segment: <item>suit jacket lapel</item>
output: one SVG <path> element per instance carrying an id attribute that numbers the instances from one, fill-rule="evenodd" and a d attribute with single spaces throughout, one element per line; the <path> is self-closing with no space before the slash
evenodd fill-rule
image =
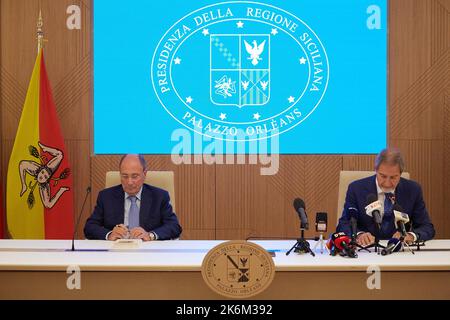
<path id="1" fill-rule="evenodd" d="M 378 193 L 376 183 L 376 175 L 375 175 L 371 177 L 371 183 L 366 185 L 366 188 L 368 192 L 368 194 L 373 194 L 378 197 Z M 363 200 L 366 201 L 366 199 Z"/>
<path id="2" fill-rule="evenodd" d="M 114 194 L 114 200 L 113 200 L 115 204 L 113 207 L 114 207 L 114 216 L 121 222 L 119 223 L 124 223 L 124 208 L 125 194 L 123 189 L 122 186 L 119 186 L 115 189 Z"/>
<path id="3" fill-rule="evenodd" d="M 144 183 L 141 195 L 141 200 L 139 217 L 140 225 L 142 226 L 146 225 L 144 218 L 147 217 L 148 219 L 148 215 L 146 215 L 146 212 L 150 212 L 152 198 L 151 193 L 151 191 Z"/>

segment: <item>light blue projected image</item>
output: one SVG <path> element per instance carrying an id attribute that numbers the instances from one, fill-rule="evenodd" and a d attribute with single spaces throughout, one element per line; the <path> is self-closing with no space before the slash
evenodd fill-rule
<path id="1" fill-rule="evenodd" d="M 364 154 L 377 153 L 386 145 L 387 85 L 387 0 L 356 0 L 341 2 L 329 0 L 231 1 L 161 1 L 131 0 L 125 3 L 117 0 L 103 1 L 96 0 L 93 9 L 94 65 L 94 154 L 142 153 L 146 154 L 203 153 L 213 145 L 216 153 L 258 153 L 264 150 L 286 154 Z"/>

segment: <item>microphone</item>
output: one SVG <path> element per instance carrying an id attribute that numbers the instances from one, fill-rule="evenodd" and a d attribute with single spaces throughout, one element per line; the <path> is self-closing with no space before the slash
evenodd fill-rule
<path id="1" fill-rule="evenodd" d="M 326 244 L 326 246 L 328 249 L 330 253 L 330 255 L 335 256 L 337 252 L 337 249 L 332 239 L 332 237 L 330 237 L 330 238 Z"/>
<path id="2" fill-rule="evenodd" d="M 316 231 L 319 232 L 326 232 L 327 230 L 327 212 L 317 212 L 316 215 Z"/>
<path id="3" fill-rule="evenodd" d="M 357 232 L 357 218 L 358 211 L 357 209 L 353 207 L 349 207 L 348 209 L 349 215 L 350 213 L 351 235 L 352 243 L 354 243 L 356 242 Z"/>
<path id="4" fill-rule="evenodd" d="M 405 213 L 402 212 L 403 210 L 401 206 L 397 204 L 394 204 L 393 209 L 395 221 L 395 223 L 397 230 L 399 230 L 402 235 L 402 237 L 406 237 L 407 233 L 406 229 L 405 224 L 409 222 L 409 216 Z"/>
<path id="5" fill-rule="evenodd" d="M 89 195 L 91 191 L 91 186 L 87 187 L 85 197 L 76 223 L 72 240 L 72 246 L 71 251 L 75 251 L 75 247 L 74 244 L 75 238 L 82 213 L 87 200 L 88 196 Z"/>
<path id="6" fill-rule="evenodd" d="M 396 252 L 400 251 L 401 247 L 401 243 L 399 239 L 395 238 L 391 238 L 388 242 L 386 248 L 382 249 L 381 253 L 383 256 L 386 255 L 393 253 L 391 252 Z"/>
<path id="7" fill-rule="evenodd" d="M 319 232 L 320 234 L 314 247 L 313 250 L 316 250 L 316 247 L 320 244 L 321 251 L 319 252 L 323 253 L 324 243 L 323 237 L 323 233 L 327 231 L 327 223 L 328 219 L 327 216 L 327 212 L 317 212 L 316 215 L 316 222 L 315 224 L 316 228 L 316 232 Z M 325 250 L 329 251 L 327 246 L 325 246 Z"/>
<path id="8" fill-rule="evenodd" d="M 350 216 L 351 235 L 351 239 L 350 246 L 356 253 L 356 248 L 360 248 L 361 250 L 365 250 L 369 252 L 370 252 L 368 249 L 362 246 L 357 243 L 358 227 L 358 221 L 357 217 L 359 212 L 357 208 L 353 207 L 349 207 L 347 210 Z"/>
<path id="9" fill-rule="evenodd" d="M 286 255 L 289 255 L 292 250 L 295 249 L 295 252 L 299 253 L 308 252 L 313 256 L 315 256 L 314 252 L 310 249 L 310 243 L 305 240 L 304 235 L 304 230 L 309 228 L 307 216 L 305 210 L 305 204 L 303 200 L 299 198 L 296 198 L 293 203 L 293 205 L 295 209 L 298 214 L 301 221 L 301 236 L 294 245 L 291 249 L 286 252 Z"/>
<path id="10" fill-rule="evenodd" d="M 303 200 L 299 198 L 296 198 L 293 203 L 293 205 L 295 209 L 299 216 L 301 223 L 301 229 L 305 229 L 308 230 L 309 228 L 309 226 L 306 212 L 305 211 L 305 204 Z"/>
<path id="11" fill-rule="evenodd" d="M 367 215 L 372 217 L 379 230 L 381 227 L 382 220 L 380 210 L 383 207 L 375 194 L 369 194 L 367 197 L 367 206 L 365 207 L 366 213 Z"/>
<path id="12" fill-rule="evenodd" d="M 333 234 L 331 238 L 336 248 L 341 251 L 344 255 L 352 258 L 356 258 L 358 256 L 354 249 L 350 247 L 351 239 L 343 232 L 337 232 Z"/>

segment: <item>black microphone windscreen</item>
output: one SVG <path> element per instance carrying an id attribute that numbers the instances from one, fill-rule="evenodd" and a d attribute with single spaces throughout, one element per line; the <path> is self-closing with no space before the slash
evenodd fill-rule
<path id="1" fill-rule="evenodd" d="M 368 205 L 378 200 L 378 197 L 374 194 L 369 194 L 366 199 L 367 199 L 367 205 Z"/>
<path id="2" fill-rule="evenodd" d="M 301 208 L 306 209 L 305 207 L 305 203 L 302 199 L 298 198 L 297 197 L 294 201 L 293 205 L 296 211 Z"/>

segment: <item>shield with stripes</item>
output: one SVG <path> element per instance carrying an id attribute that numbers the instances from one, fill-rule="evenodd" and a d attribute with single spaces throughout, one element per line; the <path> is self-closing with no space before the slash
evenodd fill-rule
<path id="1" fill-rule="evenodd" d="M 237 106 L 241 108 L 245 106 L 259 106 L 268 103 L 270 99 L 270 38 L 268 34 L 212 34 L 210 37 L 210 99 L 214 105 L 224 105 Z"/>

